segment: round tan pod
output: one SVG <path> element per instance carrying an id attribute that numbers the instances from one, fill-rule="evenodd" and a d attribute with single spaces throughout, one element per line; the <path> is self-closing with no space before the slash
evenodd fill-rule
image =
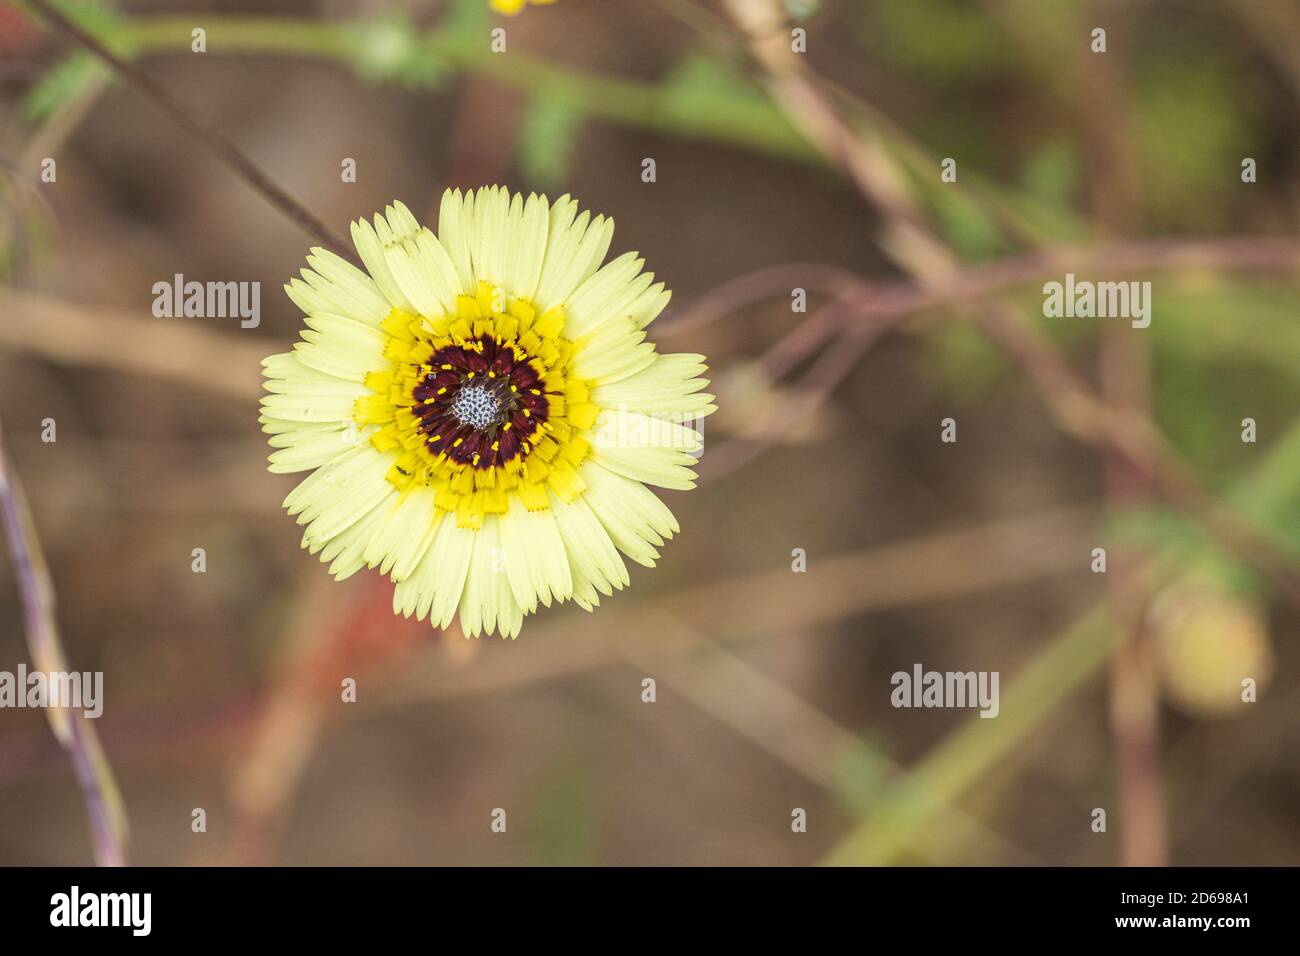
<path id="1" fill-rule="evenodd" d="M 1158 596 L 1151 609 L 1150 630 L 1156 646 L 1156 657 L 1166 698 L 1174 706 L 1192 716 L 1207 718 L 1225 717 L 1244 713 L 1250 702 L 1268 682 L 1274 669 L 1274 656 L 1263 607 L 1249 595 L 1232 592 L 1213 581 L 1190 579 L 1168 587 Z"/>

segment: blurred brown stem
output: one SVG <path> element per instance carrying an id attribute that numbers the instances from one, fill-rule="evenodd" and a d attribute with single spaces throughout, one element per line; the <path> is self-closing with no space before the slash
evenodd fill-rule
<path id="1" fill-rule="evenodd" d="M 27 0 L 51 25 L 102 60 L 121 80 L 211 152 L 283 214 L 330 249 L 354 264 L 360 264 L 350 244 L 330 228 L 275 182 L 229 139 L 195 119 L 189 110 L 140 68 L 119 58 L 99 40 L 63 15 L 47 0 Z"/>
<path id="2" fill-rule="evenodd" d="M 1168 863 L 1167 825 L 1162 774 L 1157 677 L 1153 649 L 1145 624 L 1151 591 L 1131 581 L 1149 555 L 1134 546 L 1112 547 L 1108 574 L 1112 621 L 1118 637 L 1110 663 L 1110 718 L 1119 791 L 1121 862 L 1131 866 L 1162 866 Z M 1091 205 L 1100 228 L 1110 234 L 1130 234 L 1138 228 L 1141 205 L 1140 175 L 1127 144 L 1132 141 L 1123 65 L 1122 40 L 1112 55 L 1101 57 L 1078 53 L 1074 71 L 1055 70 L 1081 118 L 1092 170 Z M 1150 361 L 1147 337 L 1123 326 L 1108 325 L 1101 329 L 1099 354 L 1101 391 L 1105 401 L 1118 412 L 1150 419 Z M 1109 449 L 1104 464 L 1106 495 L 1112 509 L 1147 508 L 1154 489 L 1126 458 Z M 1106 22 L 1115 35 L 1124 29 L 1123 15 L 1113 0 L 1090 0 L 1084 7 L 1093 22 Z"/>
<path id="3" fill-rule="evenodd" d="M 1079 375 L 1057 348 L 1006 301 L 975 302 L 970 314 L 1027 372 L 1063 431 L 1121 460 L 1162 495 L 1194 514 L 1219 541 L 1280 581 L 1290 600 L 1300 605 L 1300 576 L 1287 556 L 1280 554 L 1267 537 L 1221 506 L 1201 488 L 1194 474 L 1185 466 L 1147 415 L 1112 407 Z M 780 5 L 773 0 L 724 0 L 725 6 L 761 66 L 769 93 L 791 121 L 856 187 L 885 220 L 877 244 L 924 289 L 962 284 L 966 271 L 957 256 L 930 227 L 876 130 L 855 128 L 823 95 L 803 57 L 792 50 L 784 31 L 771 32 L 771 24 L 781 18 Z"/>
<path id="4" fill-rule="evenodd" d="M 0 421 L 0 510 L 24 608 L 27 640 L 35 668 L 48 674 L 68 671 L 54 613 L 54 593 L 26 498 L 5 444 L 3 425 Z M 95 859 L 102 866 L 125 865 L 127 828 L 123 804 L 109 764 L 101 748 L 96 732 L 81 711 L 64 706 L 52 707 L 46 701 L 45 712 L 54 734 L 69 756 L 86 805 Z"/>

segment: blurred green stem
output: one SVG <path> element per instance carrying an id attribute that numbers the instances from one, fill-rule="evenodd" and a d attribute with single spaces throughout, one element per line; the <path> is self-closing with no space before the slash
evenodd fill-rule
<path id="1" fill-rule="evenodd" d="M 360 266 L 360 260 L 354 256 L 351 245 L 266 174 L 232 141 L 214 128 L 199 121 L 165 86 L 132 62 L 117 47 L 121 41 L 104 35 L 53 0 L 27 0 L 25 5 L 33 9 L 54 30 L 84 48 L 162 114 L 203 145 L 279 211 L 340 256 Z"/>
<path id="2" fill-rule="evenodd" d="M 533 55 L 511 51 L 507 57 L 490 52 L 487 37 L 471 37 L 446 31 L 432 31 L 418 38 L 424 55 L 465 72 L 481 75 L 531 96 L 540 94 L 568 100 L 589 114 L 609 121 L 759 150 L 780 157 L 817 163 L 819 155 L 777 111 L 764 103 L 738 103 L 720 110 L 694 111 L 675 109 L 666 88 L 597 72 L 555 65 Z M 189 54 L 192 29 L 201 25 L 207 32 L 208 50 L 230 54 L 253 53 L 331 59 L 353 68 L 365 38 L 366 22 L 324 21 L 277 17 L 206 16 L 195 14 L 129 18 L 105 38 L 129 55 Z"/>
<path id="3" fill-rule="evenodd" d="M 1000 717 L 993 719 L 970 718 L 924 758 L 920 765 L 891 788 L 866 819 L 838 843 L 823 862 L 832 865 L 885 865 L 912 844 L 930 823 L 993 766 L 1011 756 L 1014 748 L 1025 741 L 1031 731 L 1106 660 L 1111 648 L 1105 606 L 1100 604 L 1053 641 L 1019 676 L 1002 697 Z"/>
<path id="4" fill-rule="evenodd" d="M 570 106 L 576 113 L 620 125 L 757 152 L 771 157 L 829 167 L 827 160 L 760 87 L 737 75 L 753 95 L 735 95 L 735 89 L 694 89 L 688 98 L 675 86 L 673 74 L 659 84 L 632 80 L 597 71 L 554 64 L 541 57 L 513 51 L 507 56 L 491 53 L 486 36 L 447 26 L 421 33 L 404 21 L 374 18 L 330 22 L 280 16 L 169 15 L 120 17 L 111 21 L 81 24 L 122 57 L 189 55 L 193 29 L 200 26 L 207 32 L 208 52 L 234 55 L 251 54 L 328 60 L 363 74 L 368 56 L 434 71 L 445 67 L 486 78 L 530 98 L 542 97 Z M 909 176 L 908 188 L 955 216 L 961 209 L 1036 246 L 1050 238 L 1079 240 L 1088 237 L 1088 230 L 1069 209 L 1009 190 L 968 170 L 963 192 L 938 187 L 933 173 L 937 160 L 880 114 L 858 100 L 851 101 L 861 124 L 873 131 Z M 836 96 L 849 97 L 846 91 L 836 88 Z"/>
<path id="5" fill-rule="evenodd" d="M 1105 599 L 1056 637 L 1018 676 L 1002 697 L 1000 717 L 992 720 L 971 717 L 922 759 L 916 768 L 890 788 L 867 811 L 867 817 L 833 848 L 824 862 L 834 865 L 879 865 L 889 863 L 914 842 L 921 832 L 994 766 L 1011 755 L 1037 725 L 1099 669 L 1109 656 L 1114 643 Z M 1292 513 L 1299 490 L 1293 480 L 1300 457 L 1300 420 L 1298 416 L 1269 448 L 1263 460 L 1227 493 L 1227 499 L 1241 506 L 1251 519 L 1264 523 L 1282 523 L 1282 515 Z M 1166 547 L 1145 565 L 1155 584 L 1187 565 L 1178 548 Z M 1145 572 L 1135 572 L 1128 584 L 1141 587 Z"/>

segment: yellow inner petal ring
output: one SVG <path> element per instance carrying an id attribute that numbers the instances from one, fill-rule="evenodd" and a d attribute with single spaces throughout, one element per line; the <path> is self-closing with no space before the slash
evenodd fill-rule
<path id="1" fill-rule="evenodd" d="M 380 326 L 388 337 L 382 352 L 390 364 L 365 376 L 370 394 L 356 400 L 353 417 L 360 427 L 372 429 L 370 440 L 379 451 L 398 453 L 386 479 L 402 491 L 419 486 L 434 489 L 436 508 L 456 514 L 458 526 L 478 529 L 487 514 L 505 514 L 513 494 L 532 512 L 549 508 L 549 492 L 570 503 L 586 488 L 576 469 L 591 450 L 583 435 L 594 423 L 600 409 L 590 401 L 590 387 L 570 371 L 576 345 L 563 337 L 564 312 L 557 306 L 539 317 L 533 305 L 523 298 L 509 299 L 500 288 L 481 280 L 474 296 L 458 296 L 455 315 L 424 317 L 394 309 Z M 486 341 L 509 352 L 507 363 L 525 370 L 531 396 L 509 395 L 517 386 L 504 382 L 481 361 L 461 371 L 461 389 L 454 397 L 434 387 L 449 366 L 434 363 L 440 354 L 484 353 Z M 450 409 L 457 421 L 442 418 L 431 428 L 429 405 Z M 467 436 L 476 452 L 461 447 Z M 501 419 L 504 409 L 512 413 L 510 420 Z M 510 456 L 502 455 L 503 439 Z"/>

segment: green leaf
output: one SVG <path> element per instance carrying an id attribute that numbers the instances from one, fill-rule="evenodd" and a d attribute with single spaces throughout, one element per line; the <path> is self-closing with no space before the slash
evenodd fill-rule
<path id="1" fill-rule="evenodd" d="M 518 148 L 520 162 L 526 177 L 544 187 L 553 186 L 567 178 L 572 160 L 574 143 L 585 120 L 585 113 L 577 104 L 564 97 L 549 96 L 533 98 L 522 118 Z"/>
<path id="2" fill-rule="evenodd" d="M 1005 69 L 1011 59 L 1005 56 L 1005 41 L 997 29 L 996 20 L 978 5 L 958 0 L 884 0 L 877 5 L 863 5 L 864 10 L 873 9 L 875 16 L 861 21 L 860 31 L 878 34 L 891 58 L 937 78 L 944 78 Z"/>
<path id="3" fill-rule="evenodd" d="M 87 89 L 105 70 L 92 55 L 82 50 L 68 56 L 49 69 L 26 95 L 23 105 L 27 114 L 32 120 L 40 121 L 54 114 L 65 104 Z"/>
<path id="4" fill-rule="evenodd" d="M 1082 173 L 1078 150 L 1060 138 L 1045 141 L 1030 154 L 1023 167 L 1022 178 L 1025 188 L 1031 193 L 1043 200 L 1069 207 L 1082 184 Z"/>
<path id="5" fill-rule="evenodd" d="M 948 322 L 935 328 L 931 337 L 932 354 L 937 372 L 948 389 L 964 400 L 976 401 L 988 395 L 1007 375 L 1009 367 L 1005 354 L 995 347 L 988 337 L 969 322 Z"/>
<path id="6" fill-rule="evenodd" d="M 1006 248 L 998 225 L 978 206 L 962 197 L 956 190 L 950 190 L 947 194 L 938 193 L 935 198 L 943 201 L 936 202 L 935 211 L 940 219 L 942 235 L 963 260 L 974 261 L 987 260 Z"/>
<path id="7" fill-rule="evenodd" d="M 451 38 L 481 40 L 487 33 L 487 25 L 491 19 L 491 15 L 488 4 L 480 0 L 456 0 L 449 8 L 440 25 L 440 32 Z"/>
<path id="8" fill-rule="evenodd" d="M 671 128 L 684 135 L 705 138 L 715 142 L 734 143 L 746 149 L 765 149 L 779 155 L 788 155 L 817 160 L 817 154 L 804 137 L 792 127 L 772 100 L 743 73 L 726 64 L 699 54 L 690 54 L 681 60 L 665 80 L 661 90 L 661 115 L 654 117 L 660 127 Z"/>
<path id="9" fill-rule="evenodd" d="M 809 19 L 819 12 L 822 5 L 822 0 L 785 0 L 786 13 L 793 19 L 800 20 Z"/>
<path id="10" fill-rule="evenodd" d="M 700 54 L 690 54 L 677 64 L 665 82 L 664 93 L 669 111 L 674 114 L 695 114 L 718 108 L 719 104 L 766 102 L 766 97 L 744 74 L 719 61 Z"/>

